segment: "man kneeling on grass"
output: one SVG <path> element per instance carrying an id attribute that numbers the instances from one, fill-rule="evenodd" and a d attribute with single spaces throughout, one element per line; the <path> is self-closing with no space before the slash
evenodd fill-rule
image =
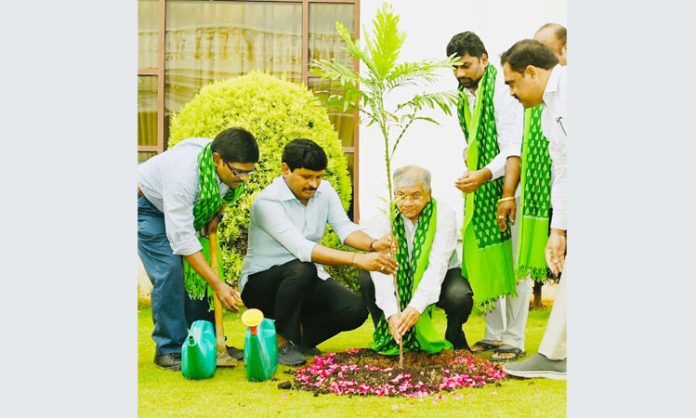
<path id="1" fill-rule="evenodd" d="M 361 271 L 359 275 L 362 296 L 368 307 L 375 325 L 374 340 L 369 347 L 382 354 L 395 355 L 399 353 L 398 342 L 403 339 L 404 351 L 423 351 L 436 354 L 446 348 L 470 349 L 462 327 L 470 315 L 473 305 L 473 293 L 467 279 L 462 277 L 456 250 L 457 234 L 455 214 L 453 210 L 431 197 L 430 171 L 417 166 L 406 166 L 395 170 L 394 177 L 396 206 L 393 210 L 393 233 L 396 239 L 396 257 L 398 264 L 397 283 L 401 304 L 401 314 L 397 314 L 397 302 L 392 278 L 381 273 Z M 447 326 L 444 339 L 438 336 L 432 324 L 432 311 L 435 306 L 443 308 L 447 316 Z M 389 234 L 390 221 L 386 214 L 375 221 L 368 231 L 374 234 Z"/>
<path id="2" fill-rule="evenodd" d="M 327 156 L 320 146 L 308 139 L 295 139 L 286 145 L 282 158 L 282 176 L 277 178 L 259 194 L 252 206 L 247 251 L 240 279 L 241 297 L 247 307 L 260 309 L 267 317 L 274 318 L 278 335 L 279 355 L 278 360 L 282 365 L 297 366 L 305 363 L 304 355 L 319 355 L 316 345 L 342 332 L 361 326 L 367 317 L 367 310 L 359 296 L 329 277 L 322 265 L 351 265 L 367 270 L 379 270 L 390 273 L 396 270 L 396 260 L 377 251 L 389 249 L 391 242 L 390 235 L 377 240 L 358 230 L 358 226 L 348 219 L 337 193 L 328 182 L 321 180 L 327 165 Z M 344 244 L 362 251 L 373 251 L 366 254 L 341 251 L 319 245 L 328 223 Z"/>

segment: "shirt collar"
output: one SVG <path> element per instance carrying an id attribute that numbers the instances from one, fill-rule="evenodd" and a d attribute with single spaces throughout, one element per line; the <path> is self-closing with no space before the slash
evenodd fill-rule
<path id="1" fill-rule="evenodd" d="M 564 70 L 560 64 L 557 64 L 552 70 L 550 75 L 543 95 L 544 99 L 544 102 L 546 102 L 548 97 L 554 94 L 558 91 L 561 77 L 561 74 Z"/>

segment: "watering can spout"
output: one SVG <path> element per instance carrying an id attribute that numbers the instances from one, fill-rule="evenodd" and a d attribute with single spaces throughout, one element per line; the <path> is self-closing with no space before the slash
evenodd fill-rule
<path id="1" fill-rule="evenodd" d="M 195 347 L 197 344 L 196 340 L 193 335 L 189 335 L 187 338 L 186 343 L 188 347 Z"/>

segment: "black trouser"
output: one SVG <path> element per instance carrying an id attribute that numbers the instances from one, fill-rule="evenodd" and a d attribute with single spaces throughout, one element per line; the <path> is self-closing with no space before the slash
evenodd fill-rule
<path id="1" fill-rule="evenodd" d="M 435 305 L 445 310 L 447 318 L 447 326 L 445 334 L 445 338 L 453 344 L 455 348 L 469 348 L 462 326 L 467 320 L 473 308 L 473 292 L 467 279 L 462 277 L 460 267 L 448 270 L 442 284 L 439 301 Z M 369 273 L 361 270 L 358 277 L 362 297 L 366 304 L 376 327 L 379 320 L 383 315 L 383 311 L 377 305 L 374 284 Z"/>
<path id="2" fill-rule="evenodd" d="M 312 263 L 294 260 L 279 266 L 275 266 L 268 270 L 250 275 L 241 295 L 242 299 L 247 307 L 260 309 L 266 317 L 275 319 L 277 334 L 297 344 L 302 343 L 309 347 L 314 346 L 342 332 L 357 328 L 363 324 L 368 314 L 366 307 L 360 297 L 333 279 L 321 280 L 317 274 L 316 266 Z"/>

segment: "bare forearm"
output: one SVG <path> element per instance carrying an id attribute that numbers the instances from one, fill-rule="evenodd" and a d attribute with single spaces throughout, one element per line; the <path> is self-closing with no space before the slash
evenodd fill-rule
<path id="1" fill-rule="evenodd" d="M 314 246 L 312 253 L 312 262 L 321 264 L 334 266 L 341 265 L 353 265 L 354 258 L 358 254 L 339 250 L 338 250 L 318 244 Z"/>
<path id="2" fill-rule="evenodd" d="M 361 251 L 372 251 L 369 245 L 377 240 L 371 237 L 363 231 L 355 231 L 347 237 L 344 243 L 346 245 Z"/>
<path id="3" fill-rule="evenodd" d="M 201 251 L 190 255 L 184 257 L 191 267 L 214 289 L 219 285 L 221 281 L 217 274 L 210 266 L 206 261 Z"/>
<path id="4" fill-rule="evenodd" d="M 506 162 L 504 179 L 502 197 L 514 197 L 516 189 L 519 183 L 520 175 L 520 158 L 515 156 L 507 158 Z"/>

